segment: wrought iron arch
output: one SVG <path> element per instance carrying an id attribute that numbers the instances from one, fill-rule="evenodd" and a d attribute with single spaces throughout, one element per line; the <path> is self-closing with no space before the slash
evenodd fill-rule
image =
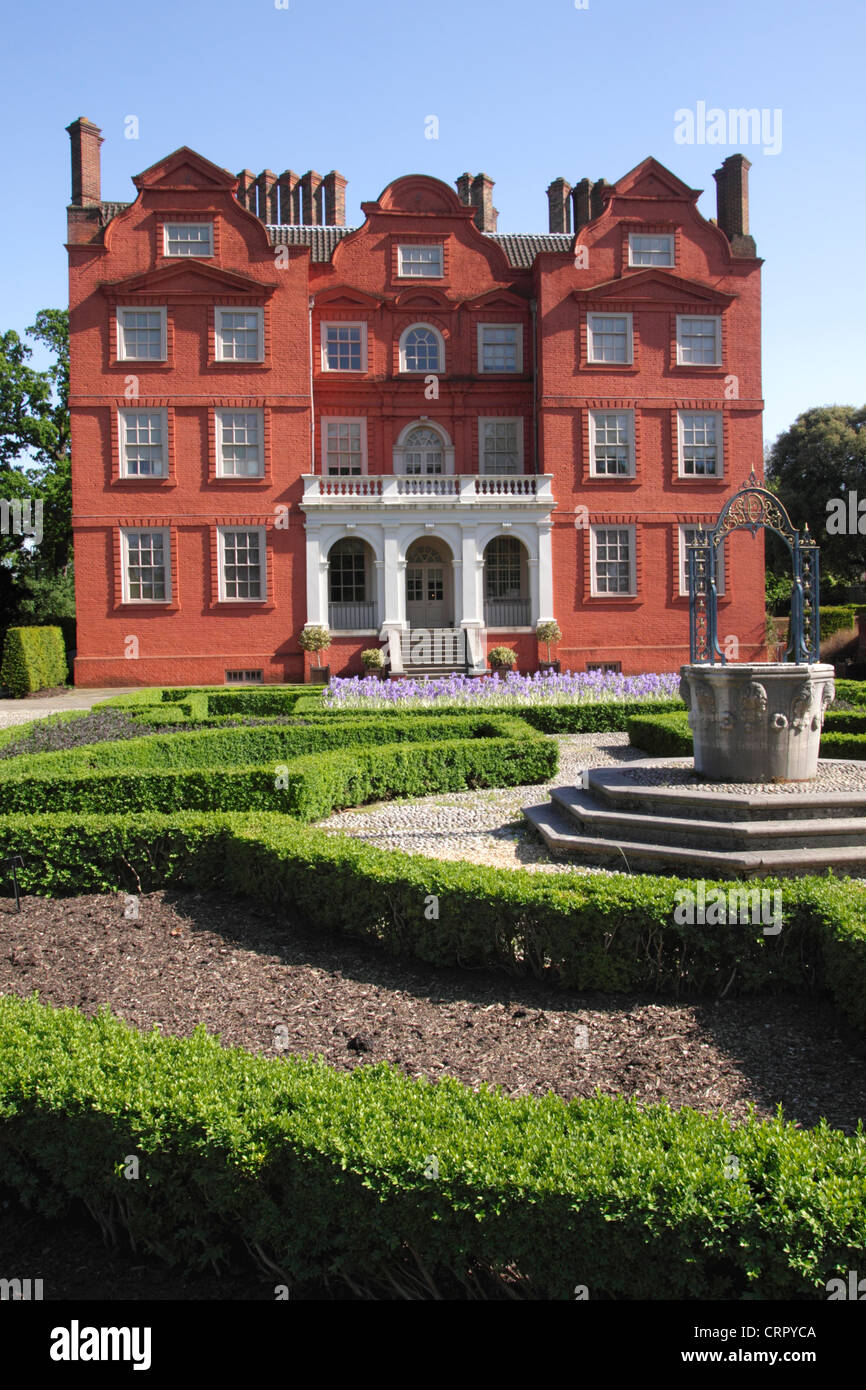
<path id="1" fill-rule="evenodd" d="M 726 664 L 726 658 L 718 643 L 716 578 L 719 547 L 730 532 L 746 528 L 754 535 L 759 528 L 772 530 L 784 540 L 791 554 L 793 583 L 789 640 L 783 659 L 805 664 L 819 662 L 820 627 L 819 618 L 819 551 L 807 527 L 804 536 L 793 527 L 785 507 L 773 493 L 758 484 L 753 470 L 748 481 L 724 505 L 714 526 L 709 529 L 699 528 L 696 540 L 687 547 L 690 613 L 690 659 L 692 663 Z"/>

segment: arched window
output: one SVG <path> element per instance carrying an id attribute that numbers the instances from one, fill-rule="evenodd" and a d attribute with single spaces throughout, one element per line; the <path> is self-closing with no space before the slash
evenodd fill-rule
<path id="1" fill-rule="evenodd" d="M 434 430 L 427 427 L 418 427 L 410 431 L 404 442 L 404 455 L 405 471 L 407 475 L 441 475 L 444 470 L 444 451 L 442 437 Z"/>
<path id="2" fill-rule="evenodd" d="M 484 553 L 485 621 L 488 627 L 511 628 L 528 626 L 530 622 L 530 606 L 528 594 L 527 571 L 525 550 L 520 541 L 513 537 L 499 536 L 490 541 Z"/>
<path id="3" fill-rule="evenodd" d="M 424 324 L 416 324 L 405 330 L 400 339 L 400 372 L 437 373 L 444 371 L 444 343 L 440 333 L 436 329 Z"/>
<path id="4" fill-rule="evenodd" d="M 329 615 L 329 627 L 333 630 L 369 630 L 377 627 L 376 604 L 372 589 L 372 572 L 370 549 L 363 541 L 352 538 L 338 541 L 332 547 L 328 555 Z"/>

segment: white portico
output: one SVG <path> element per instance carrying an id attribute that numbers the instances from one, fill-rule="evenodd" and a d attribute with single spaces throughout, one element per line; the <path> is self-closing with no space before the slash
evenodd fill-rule
<path id="1" fill-rule="evenodd" d="M 534 631 L 538 623 L 554 617 L 551 546 L 552 478 L 548 475 L 483 474 L 410 476 L 397 474 L 348 477 L 305 476 L 302 509 L 306 513 L 307 625 L 326 625 L 334 635 L 372 637 L 387 642 L 391 671 L 398 674 L 413 662 L 446 667 L 466 666 L 473 674 L 486 670 L 484 631 Z"/>

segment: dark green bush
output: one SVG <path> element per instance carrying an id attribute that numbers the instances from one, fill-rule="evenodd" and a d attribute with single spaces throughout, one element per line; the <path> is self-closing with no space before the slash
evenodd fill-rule
<path id="1" fill-rule="evenodd" d="M 13 627 L 7 629 L 0 668 L 0 683 L 10 690 L 13 697 L 19 698 L 43 689 L 64 685 L 68 675 L 62 629 L 58 627 Z"/>
<path id="2" fill-rule="evenodd" d="M 409 1079 L 383 1063 L 341 1074 L 309 1059 L 268 1060 L 223 1047 L 201 1029 L 189 1040 L 138 1033 L 105 1012 L 95 1019 L 8 997 L 0 999 L 0 1180 L 52 1215 L 79 1199 L 128 1230 L 139 1247 L 198 1270 L 225 1265 L 239 1236 L 290 1284 L 342 1278 L 373 1291 L 390 1276 L 406 1288 L 420 1272 L 446 1295 L 475 1277 L 492 1290 L 504 1277 L 529 1297 L 565 1300 L 583 1283 L 592 1299 L 825 1299 L 827 1280 L 856 1266 L 866 1240 L 866 1183 L 861 1140 L 821 1127 L 807 1134 L 781 1121 L 749 1121 L 732 1132 L 726 1118 L 602 1097 L 567 1103 L 555 1097 L 512 1099 L 445 1078 L 435 1084 Z M 122 1162 L 133 1151 L 141 1162 L 138 1182 L 123 1181 Z M 739 1175 L 729 1178 L 731 1154 L 738 1157 Z M 439 1176 L 429 1177 L 431 1154 Z"/>
<path id="3" fill-rule="evenodd" d="M 675 714 L 634 716 L 628 719 L 627 727 L 630 745 L 644 751 L 648 757 L 691 757 L 693 752 L 693 742 L 687 714 L 684 710 Z"/>
<path id="4" fill-rule="evenodd" d="M 844 679 L 836 679 L 835 684 L 836 701 L 857 705 L 866 705 L 866 682 Z"/>
<path id="5" fill-rule="evenodd" d="M 824 641 L 838 632 L 857 628 L 856 611 L 855 605 L 841 605 L 839 606 L 821 606 L 819 611 L 820 623 L 820 638 Z"/>

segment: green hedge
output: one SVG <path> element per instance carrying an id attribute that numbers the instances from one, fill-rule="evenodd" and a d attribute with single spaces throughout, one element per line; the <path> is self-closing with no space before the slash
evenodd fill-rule
<path id="1" fill-rule="evenodd" d="M 492 717 L 509 717 L 519 719 L 539 732 L 550 734 L 625 731 L 631 717 L 647 711 L 657 714 L 686 710 L 683 702 L 678 699 L 653 701 L 592 702 L 552 705 L 455 706 L 446 704 L 441 708 L 407 710 L 396 707 L 386 709 L 322 708 L 318 712 L 330 720 L 386 719 L 401 720 L 418 717 L 444 718 L 464 714 L 483 712 Z M 295 714 L 315 712 L 298 705 Z"/>
<path id="2" fill-rule="evenodd" d="M 650 757 L 691 757 L 693 753 L 693 741 L 686 712 L 664 716 L 647 715 L 631 718 L 628 723 L 629 742 L 632 746 L 642 750 Z M 827 714 L 825 727 L 822 733 L 819 754 L 824 758 L 866 760 L 866 716 L 857 713 L 835 712 L 831 710 Z"/>
<path id="3" fill-rule="evenodd" d="M 5 814 L 70 810 L 92 811 L 253 810 L 278 811 L 304 819 L 321 819 L 337 809 L 396 796 L 418 796 L 477 787 L 531 784 L 550 778 L 557 768 L 557 747 L 552 741 L 527 737 L 523 728 L 517 738 L 440 739 L 434 742 L 377 745 L 374 750 L 359 746 L 343 751 L 320 752 L 283 761 L 290 746 L 288 738 L 273 739 L 273 730 L 244 729 L 212 735 L 227 741 L 233 732 L 243 733 L 252 744 L 258 735 L 268 735 L 280 748 L 268 766 L 225 765 L 216 773 L 212 766 L 156 768 L 102 765 L 95 770 L 67 770 L 92 755 L 89 749 L 8 760 L 10 769 L 26 761 L 29 770 L 0 779 L 0 809 Z M 325 731 L 311 730 L 313 740 Z"/>
<path id="4" fill-rule="evenodd" d="M 837 702 L 844 702 L 856 705 L 866 705 L 866 682 L 843 679 L 835 679 L 835 694 Z"/>
<path id="5" fill-rule="evenodd" d="M 43 689 L 58 687 L 65 683 L 68 675 L 62 629 L 58 627 L 32 627 L 10 627 L 6 633 L 0 670 L 0 683 L 7 688 L 16 699 Z"/>
<path id="6" fill-rule="evenodd" d="M 840 631 L 846 631 L 857 628 L 857 607 L 853 605 L 841 605 L 839 606 L 821 606 L 819 610 L 820 624 L 820 635 L 822 642 Z"/>
<path id="7" fill-rule="evenodd" d="M 726 925 L 690 926 L 675 922 L 678 890 L 695 882 L 647 875 L 555 875 L 492 868 L 382 850 L 358 839 L 333 835 L 277 813 L 94 815 L 79 813 L 0 818 L 0 857 L 21 852 L 25 861 L 18 875 L 25 893 L 56 895 L 176 886 L 244 895 L 277 912 L 288 903 L 323 931 L 337 931 L 432 964 L 506 969 L 582 990 L 676 993 L 750 993 L 827 988 L 850 1023 L 866 1032 L 866 893 L 852 881 L 812 877 L 747 885 L 757 891 L 780 892 L 783 928 L 777 935 L 764 935 L 762 922 L 739 922 L 733 910 Z M 427 912 L 431 896 L 437 900 L 438 917 Z M 727 895 L 738 887 L 727 882 L 719 886 Z"/>
<path id="8" fill-rule="evenodd" d="M 0 1000 L 0 1179 L 48 1214 L 63 1212 L 75 1198 L 128 1230 L 138 1247 L 197 1270 L 226 1265 L 239 1238 L 289 1284 L 343 1279 L 381 1297 L 389 1277 L 409 1292 L 422 1276 L 444 1297 L 464 1294 L 473 1279 L 492 1292 L 505 1279 L 524 1296 L 569 1301 L 578 1282 L 593 1299 L 825 1299 L 827 1281 L 856 1267 L 866 1240 L 866 1188 L 861 1140 L 821 1127 L 808 1134 L 778 1120 L 730 1128 L 726 1118 L 602 1097 L 568 1103 L 556 1097 L 510 1099 L 485 1088 L 473 1091 L 446 1077 L 435 1084 L 409 1079 L 383 1063 L 340 1074 L 310 1059 L 268 1060 L 222 1046 L 201 1029 L 189 1040 L 138 1033 L 105 1011 L 95 1019 L 8 997 Z M 130 1152 L 141 1161 L 138 1181 L 126 1181 L 121 1170 Z M 740 1171 L 729 1177 L 733 1155 Z"/>

